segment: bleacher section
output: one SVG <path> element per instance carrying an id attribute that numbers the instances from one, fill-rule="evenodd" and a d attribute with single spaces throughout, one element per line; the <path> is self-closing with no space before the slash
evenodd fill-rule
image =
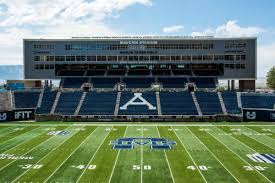
<path id="1" fill-rule="evenodd" d="M 157 97 L 156 92 L 148 91 L 140 93 L 136 93 L 129 91 L 121 92 L 121 97 L 117 99 L 118 93 L 115 91 L 95 92 L 97 91 L 87 92 L 86 97 L 84 97 L 82 105 L 79 104 L 83 93 L 79 91 L 66 92 L 62 91 L 53 114 L 74 115 L 78 105 L 80 108 L 78 115 L 105 115 L 112 116 L 116 114 L 119 116 L 130 116 L 134 115 L 143 116 L 156 116 L 160 114 L 164 116 L 195 116 L 199 115 L 197 110 L 201 109 L 202 115 L 213 115 L 224 114 L 221 103 L 223 101 L 227 113 L 237 115 L 241 114 L 241 110 L 238 106 L 237 96 L 236 92 L 221 92 L 221 97 L 219 98 L 218 92 L 195 92 L 195 98 L 193 98 L 191 92 L 184 91 L 178 92 L 165 91 L 159 92 L 160 106 L 157 103 Z M 242 93 L 241 98 L 243 108 L 258 108 L 273 109 L 275 102 L 275 94 L 270 94 Z M 18 91 L 14 92 L 15 106 L 17 108 L 36 108 L 39 96 L 39 92 Z M 45 90 L 43 96 L 41 103 L 41 107 L 36 110 L 37 114 L 50 114 L 52 108 L 58 91 L 53 91 Z M 196 106 L 194 102 L 197 99 L 198 105 Z M 115 110 L 116 106 L 116 102 L 118 102 L 117 109 L 119 110 Z M 159 112 L 158 109 L 162 109 Z"/>
<path id="2" fill-rule="evenodd" d="M 133 92 L 122 92 L 121 96 L 120 105 L 119 104 L 120 108 L 118 115 L 156 115 L 158 114 L 157 110 L 156 93 L 154 92 L 150 92 L 136 93 L 136 95 L 135 96 Z M 141 94 L 142 99 L 143 98 L 152 105 L 152 108 L 150 110 L 149 106 L 145 105 L 132 105 L 126 106 L 128 102 L 136 96 Z M 133 103 L 136 102 L 142 102 L 141 100 L 137 98 L 136 100 L 132 101 Z M 124 108 L 125 107 L 127 108 Z"/>
<path id="3" fill-rule="evenodd" d="M 79 114 L 80 115 L 112 115 L 114 114 L 115 106 L 116 102 L 117 92 L 88 92 L 84 101 L 80 109 Z"/>
<path id="4" fill-rule="evenodd" d="M 198 115 L 198 113 L 194 103 L 190 92 L 160 92 L 160 98 L 162 113 L 164 115 Z"/>
<path id="5" fill-rule="evenodd" d="M 158 78 L 158 83 L 161 83 L 163 86 L 163 88 L 184 88 L 186 83 L 188 82 L 186 78 Z"/>
<path id="6" fill-rule="evenodd" d="M 195 94 L 200 107 L 203 114 L 204 115 L 208 115 L 223 114 L 220 102 L 218 96 L 216 92 L 196 92 Z"/>
<path id="7" fill-rule="evenodd" d="M 49 114 L 54 103 L 56 97 L 57 91 L 45 91 L 43 95 L 43 98 L 41 103 L 41 107 L 39 108 L 37 108 L 36 113 L 39 114 Z"/>
<path id="8" fill-rule="evenodd" d="M 87 83 L 89 79 L 87 78 L 65 78 L 63 81 L 63 88 L 79 88 L 81 87 L 83 83 Z"/>
<path id="9" fill-rule="evenodd" d="M 96 88 L 114 88 L 116 84 L 120 82 L 120 78 L 92 78 L 91 82 L 93 83 L 93 87 Z"/>
<path id="10" fill-rule="evenodd" d="M 150 88 L 152 83 L 156 82 L 155 81 L 154 78 L 125 78 L 124 77 L 123 82 L 126 83 L 126 87 L 129 88 Z"/>
<path id="11" fill-rule="evenodd" d="M 242 93 L 241 95 L 242 107 L 245 108 L 256 108 L 271 109 L 275 109 L 275 94 L 265 94 L 247 93 Z"/>
<path id="12" fill-rule="evenodd" d="M 236 92 L 221 92 L 222 96 L 226 109 L 229 114 L 239 114 L 241 113 L 241 109 L 238 107 L 237 96 Z"/>
<path id="13" fill-rule="evenodd" d="M 82 95 L 82 92 L 61 92 L 61 94 L 58 102 L 54 113 L 57 114 L 69 115 L 73 115 L 77 107 L 79 102 Z"/>
<path id="14" fill-rule="evenodd" d="M 14 92 L 14 97 L 15 107 L 16 109 L 31 108 L 36 108 L 39 97 L 40 92 L 36 91 L 18 91 Z"/>
<path id="15" fill-rule="evenodd" d="M 215 79 L 213 78 L 190 78 L 190 82 L 191 82 L 195 83 L 197 88 L 216 88 L 216 86 Z"/>

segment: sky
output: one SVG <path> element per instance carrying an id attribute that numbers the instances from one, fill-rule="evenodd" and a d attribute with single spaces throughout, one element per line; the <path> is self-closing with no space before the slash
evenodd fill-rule
<path id="1" fill-rule="evenodd" d="M 68 38 L 80 36 L 129 36 L 133 35 L 178 36 L 198 36 L 233 37 L 258 37 L 258 77 L 265 77 L 268 70 L 275 65 L 275 0 L 266 0 L 262 1 L 258 0 L 0 0 L 0 65 L 23 64 L 23 38 Z"/>

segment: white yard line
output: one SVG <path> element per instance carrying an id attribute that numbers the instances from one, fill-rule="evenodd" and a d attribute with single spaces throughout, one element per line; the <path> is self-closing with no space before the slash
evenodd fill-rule
<path id="1" fill-rule="evenodd" d="M 181 143 L 183 147 L 187 153 L 194 164 L 196 168 L 199 172 L 205 182 L 207 183 L 207 181 L 198 167 L 196 163 L 187 149 L 182 141 L 179 137 L 178 135 L 172 126 L 171 127 L 173 130 L 175 134 Z"/>
<path id="2" fill-rule="evenodd" d="M 32 129 L 25 132 L 10 139 L 8 139 L 8 140 L 1 143 L 0 144 L 3 144 L 9 142 L 9 141 L 20 137 L 20 136 L 27 135 L 25 134 L 36 130 L 40 128 L 38 127 L 33 129 Z M 11 134 L 9 133 L 5 135 Z M 11 132 L 12 133 L 15 131 Z M 19 126 L 19 128 L 20 128 L 20 127 Z"/>
<path id="3" fill-rule="evenodd" d="M 163 150 L 166 160 L 170 173 L 173 183 L 175 183 L 174 177 L 171 169 L 170 164 L 168 160 L 167 155 L 165 151 L 166 150 Z M 160 138 L 161 138 L 157 125 L 156 127 L 157 131 Z"/>
<path id="4" fill-rule="evenodd" d="M 108 182 L 110 183 L 115 169 L 119 155 L 120 155 L 120 151 L 121 151 L 120 149 L 118 153 L 117 154 L 117 155 L 113 168 Z M 128 127 L 127 125 L 123 138 L 124 137 L 125 137 Z"/>
<path id="5" fill-rule="evenodd" d="M 207 123 L 209 124 L 201 124 L 203 123 L 197 124 L 178 124 L 177 122 L 173 123 L 170 123 L 168 122 L 164 124 L 157 123 L 153 124 L 145 124 L 147 123 L 140 124 L 126 123 L 128 122 L 122 123 L 111 123 L 113 124 L 107 123 L 92 123 L 94 122 L 88 123 L 83 123 L 65 124 L 61 124 L 63 123 L 57 124 L 37 124 L 34 122 L 31 124 L 0 124 L 0 126 L 19 126 L 17 125 L 24 126 L 115 126 L 141 126 L 139 125 L 146 126 L 249 126 L 268 127 L 275 127 L 275 123 L 267 124 L 257 124 L 253 125 L 240 123 L 241 124 L 229 124 L 219 125 L 212 123 L 214 124 Z"/>
<path id="6" fill-rule="evenodd" d="M 47 157 L 53 152 L 66 142 L 74 136 L 77 132 L 70 137 L 61 142 L 59 145 L 54 148 L 48 153 L 44 156 L 32 166 L 36 165 L 42 161 Z M 10 183 L 13 183 L 23 176 L 24 175 L 32 169 L 28 169 L 19 176 Z"/>
<path id="7" fill-rule="evenodd" d="M 213 135 L 207 131 L 205 131 L 218 141 L 222 144 L 228 149 L 236 155 L 244 162 L 250 166 L 253 166 L 249 163 L 238 154 L 230 148 L 224 143 L 217 138 Z M 267 181 L 272 183 L 272 181 L 270 180 L 264 175 L 256 169 L 255 170 L 255 171 L 265 178 Z M 237 138 L 232 137 L 232 138 L 237 140 L 238 141 L 243 144 L 243 143 L 236 139 Z M 255 151 L 254 149 L 253 151 Z"/>
<path id="8" fill-rule="evenodd" d="M 89 161 L 87 165 L 84 170 L 83 170 L 81 174 L 77 180 L 76 183 L 78 183 L 85 172 L 86 171 L 88 167 L 94 159 L 98 151 L 101 147 L 106 139 L 109 135 L 112 130 L 112 127 L 110 131 L 109 131 L 101 142 L 100 144 L 94 153 L 92 157 Z"/>
<path id="9" fill-rule="evenodd" d="M 275 151 L 275 148 L 272 147 L 263 142 L 259 141 L 257 138 L 253 138 L 249 136 L 244 134 L 245 136 L 249 137 L 249 138 L 254 140 L 270 148 Z M 249 131 L 255 132 L 256 133 L 260 133 L 261 135 L 261 133 L 254 130 L 248 128 L 246 127 L 244 128 L 247 128 L 247 132 L 249 133 Z M 264 137 L 271 139 L 269 140 L 274 141 L 274 144 L 275 142 L 273 138 L 266 136 Z"/>
<path id="10" fill-rule="evenodd" d="M 15 132 L 13 131 L 15 130 L 12 130 L 17 128 L 13 126 L 9 126 L 0 130 L 0 137 L 3 137 L 10 134 L 11 133 Z M 2 133 L 2 131 L 5 131 L 8 130 L 7 133 Z M 0 125 L 0 126 L 4 126 L 5 125 Z M 20 126 L 17 127 L 20 128 Z"/>
<path id="11" fill-rule="evenodd" d="M 82 144 L 79 144 L 69 156 L 60 164 L 61 165 L 57 167 L 53 173 L 52 171 L 52 174 L 43 182 L 47 182 L 59 169 L 75 152 L 82 146 L 80 145 L 83 145 L 89 138 L 98 128 L 97 126 L 92 132 L 92 133 L 89 134 L 81 143 Z"/>
<path id="12" fill-rule="evenodd" d="M 45 132 L 46 131 L 42 131 L 42 132 L 37 134 L 36 136 L 31 138 L 24 141 L 9 149 L 3 152 L 0 153 L 2 154 L 6 153 L 11 150 L 12 150 L 25 143 L 33 139 L 33 138 L 37 138 L 35 137 L 39 136 Z M 2 169 L 3 168 L 0 169 L 1 171 Z"/>
<path id="13" fill-rule="evenodd" d="M 55 137 L 56 136 L 53 136 L 49 138 L 38 144 L 28 151 L 21 155 L 19 156 L 24 156 L 35 149 L 36 148 L 46 142 Z M 6 165 L 0 168 L 0 172 L 2 170 L 11 164 L 15 161 L 18 159 L 16 159 L 12 161 Z M 69 128 L 69 127 L 65 129 L 63 130 L 65 130 Z"/>
<path id="14" fill-rule="evenodd" d="M 213 153 L 199 138 L 188 128 L 186 129 L 202 144 L 211 154 L 220 164 L 224 167 L 227 171 L 236 181 L 240 183 L 240 181 L 229 171 L 226 167 L 218 158 L 218 156 L 217 158 L 215 154 L 213 154 Z"/>

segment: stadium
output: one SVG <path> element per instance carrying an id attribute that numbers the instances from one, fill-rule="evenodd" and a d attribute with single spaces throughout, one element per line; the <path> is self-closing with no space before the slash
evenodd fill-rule
<path id="1" fill-rule="evenodd" d="M 24 80 L 7 80 L 4 91 L 0 93 L 0 182 L 151 182 L 275 182 L 275 128 L 272 122 L 275 122 L 275 93 L 256 92 L 257 66 L 257 37 L 228 38 L 179 36 L 130 36 L 128 37 L 76 37 L 69 39 L 23 39 Z M 226 82 L 227 87 L 221 87 L 220 82 Z M 57 82 L 58 86 L 53 85 Z"/>

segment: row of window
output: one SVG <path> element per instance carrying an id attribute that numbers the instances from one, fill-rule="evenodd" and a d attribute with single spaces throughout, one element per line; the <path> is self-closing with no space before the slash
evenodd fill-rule
<path id="1" fill-rule="evenodd" d="M 50 70 L 55 69 L 55 65 L 53 64 L 36 64 L 35 67 L 36 70 Z M 246 69 L 245 64 L 225 64 L 224 66 L 225 68 L 234 69 Z M 166 66 L 168 65 L 160 65 L 160 68 L 164 69 L 169 67 Z M 185 65 L 179 65 L 174 68 L 185 68 Z M 148 68 L 150 69 L 157 68 L 151 65 Z M 110 68 L 114 69 L 118 69 L 118 65 L 116 68 L 114 64 L 114 66 Z M 130 66 L 126 67 L 127 68 L 135 68 Z M 208 69 L 210 69 L 209 67 Z"/>
<path id="2" fill-rule="evenodd" d="M 66 45 L 65 46 L 65 50 L 111 50 L 140 50 L 151 49 L 166 50 L 175 49 L 194 50 L 207 50 L 212 49 L 214 48 L 214 44 L 149 44 L 135 45 L 111 44 L 112 45 L 106 44 L 90 44 L 86 45 L 82 44 L 81 45 L 73 44 L 68 44 Z"/>
<path id="3" fill-rule="evenodd" d="M 226 43 L 225 46 L 226 49 L 235 49 L 242 48 L 246 48 L 246 43 Z"/>
<path id="4" fill-rule="evenodd" d="M 54 45 L 48 44 L 34 44 L 33 47 L 33 49 L 54 49 L 55 48 Z"/>
<path id="5" fill-rule="evenodd" d="M 55 66 L 54 64 L 37 64 L 36 66 L 35 64 L 35 69 L 38 70 L 52 70 L 56 67 Z"/>
<path id="6" fill-rule="evenodd" d="M 225 64 L 224 66 L 225 68 L 234 69 L 245 69 L 245 64 Z"/>
<path id="7" fill-rule="evenodd" d="M 34 57 L 34 61 L 57 61 L 55 62 L 64 61 L 189 61 L 194 60 L 217 61 L 221 60 L 232 61 L 237 61 L 246 60 L 246 55 L 171 55 L 151 56 L 146 55 L 140 56 L 48 56 L 45 55 L 41 56 L 36 56 Z"/>
<path id="8" fill-rule="evenodd" d="M 134 50 L 155 49 L 159 49 L 163 50 L 172 49 L 196 50 L 205 50 L 212 49 L 214 48 L 214 44 L 151 44 L 135 45 L 111 44 L 113 45 L 103 44 L 75 45 L 68 44 L 66 45 L 65 46 L 65 50 Z M 246 48 L 246 43 L 226 43 L 225 46 L 226 50 L 227 49 Z M 50 44 L 34 44 L 33 47 L 35 49 L 54 49 L 55 47 L 54 45 Z"/>

